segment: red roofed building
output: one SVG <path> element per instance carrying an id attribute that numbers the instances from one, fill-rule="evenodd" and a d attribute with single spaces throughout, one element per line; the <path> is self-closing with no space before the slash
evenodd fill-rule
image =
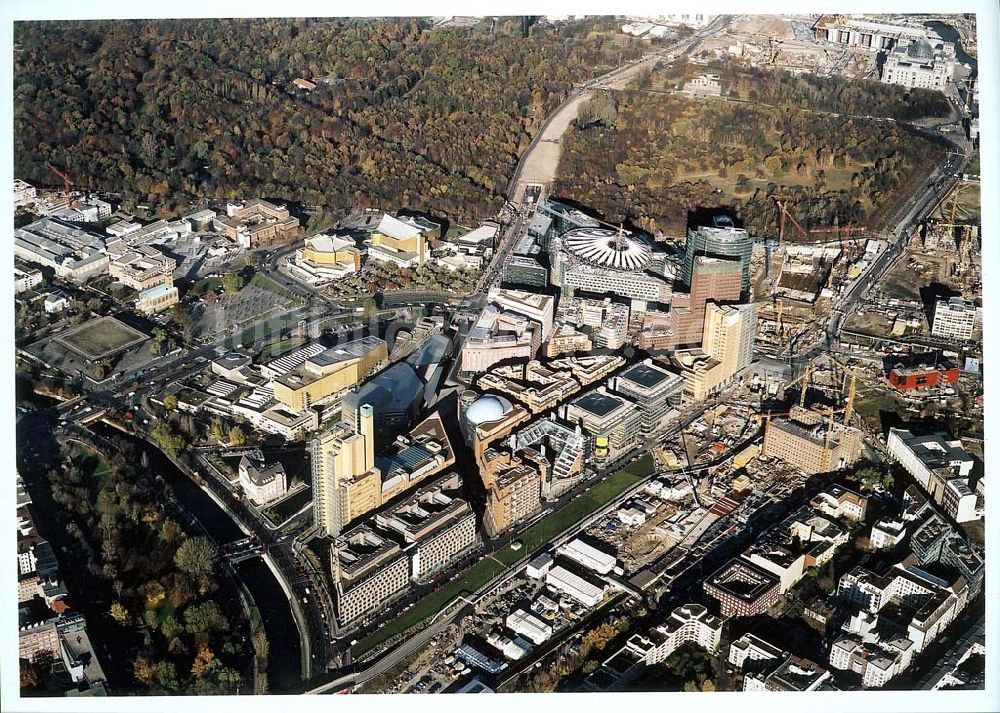
<path id="1" fill-rule="evenodd" d="M 908 368 L 898 365 L 889 371 L 889 383 L 899 391 L 928 388 L 944 384 L 956 384 L 959 376 L 959 369 L 951 365 L 943 364 L 938 366 L 924 365 Z"/>

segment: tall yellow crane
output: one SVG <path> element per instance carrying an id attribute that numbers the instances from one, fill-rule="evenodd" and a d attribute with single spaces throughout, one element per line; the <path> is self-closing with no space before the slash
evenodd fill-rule
<path id="1" fill-rule="evenodd" d="M 840 392 L 842 396 L 846 388 L 847 394 L 843 409 L 843 423 L 849 426 L 853 415 L 857 389 L 857 367 L 853 366 L 849 368 L 836 357 L 830 353 L 831 360 L 834 365 L 840 367 L 843 375 Z"/>
<path id="2" fill-rule="evenodd" d="M 849 384 L 847 400 L 845 405 L 843 421 L 844 425 L 850 425 L 854 410 L 854 403 L 856 395 L 857 367 L 852 367 L 850 371 L 850 384 Z"/>
<path id="3" fill-rule="evenodd" d="M 798 377 L 785 384 L 783 391 L 785 394 L 793 386 L 798 383 L 802 383 L 799 401 L 799 406 L 804 408 L 806 392 L 807 392 L 809 379 L 813 364 L 809 363 L 806 366 L 802 374 Z"/>

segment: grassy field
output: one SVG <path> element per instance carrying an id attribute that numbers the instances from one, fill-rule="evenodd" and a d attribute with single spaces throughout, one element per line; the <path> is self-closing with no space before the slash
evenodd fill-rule
<path id="1" fill-rule="evenodd" d="M 509 545 L 496 553 L 495 557 L 507 564 L 513 563 L 528 553 L 539 549 L 572 524 L 581 520 L 615 498 L 620 494 L 640 480 L 641 476 L 628 471 L 620 471 L 602 481 L 559 510 L 553 513 L 525 532 L 518 538 L 523 544 L 522 550 L 514 551 Z"/>
<path id="2" fill-rule="evenodd" d="M 867 422 L 876 426 L 880 426 L 880 412 L 885 411 L 897 412 L 901 408 L 891 393 L 879 391 L 870 391 L 866 393 L 862 391 L 855 403 L 855 410 L 859 416 Z"/>
<path id="3" fill-rule="evenodd" d="M 190 288 L 189 293 L 193 295 L 202 295 L 208 292 L 217 290 L 222 284 L 222 279 L 218 277 L 208 277 L 195 282 Z"/>
<path id="4" fill-rule="evenodd" d="M 253 276 L 249 284 L 271 292 L 276 295 L 285 299 L 292 301 L 296 301 L 296 296 L 273 280 L 264 274 L 257 272 Z"/>
<path id="5" fill-rule="evenodd" d="M 497 552 L 494 556 L 483 559 L 445 586 L 420 600 L 411 608 L 352 647 L 352 656 L 357 657 L 434 615 L 456 596 L 473 592 L 522 558 L 545 545 L 566 528 L 602 507 L 647 475 L 651 474 L 654 468 L 652 456 L 648 454 L 633 465 L 606 478 L 579 497 L 545 518 L 518 537 L 523 547 L 516 552 L 508 545 Z"/>
<path id="6" fill-rule="evenodd" d="M 105 356 L 142 342 L 148 337 L 111 316 L 88 321 L 81 326 L 57 337 L 58 341 L 71 348 L 90 360 L 98 360 Z"/>
<path id="7" fill-rule="evenodd" d="M 934 212 L 931 217 L 935 221 L 951 222 L 954 209 L 954 222 L 960 224 L 981 222 L 981 191 L 978 183 L 958 183 L 955 188 Z"/>
<path id="8" fill-rule="evenodd" d="M 247 328 L 240 332 L 227 338 L 224 342 L 225 348 L 230 349 L 234 348 L 238 345 L 245 343 L 251 343 L 258 339 L 265 339 L 273 334 L 298 323 L 299 318 L 285 314 L 276 317 L 272 317 L 261 323 L 257 329 Z"/>
<path id="9" fill-rule="evenodd" d="M 91 449 L 81 444 L 75 444 L 76 453 L 79 455 L 84 472 L 91 478 L 98 479 L 94 489 L 96 493 L 107 484 L 107 479 L 111 472 L 110 465 L 106 458 L 99 452 Z"/>
<path id="10" fill-rule="evenodd" d="M 981 160 L 979 151 L 975 151 L 966 168 L 966 172 L 972 175 L 980 175 L 981 169 Z"/>
<path id="11" fill-rule="evenodd" d="M 449 584 L 419 600 L 415 605 L 352 647 L 351 652 L 354 657 L 360 656 L 393 637 L 424 621 L 438 612 L 457 596 L 470 594 L 506 569 L 504 565 L 492 558 L 486 558 L 465 571 L 459 578 L 452 580 Z"/>

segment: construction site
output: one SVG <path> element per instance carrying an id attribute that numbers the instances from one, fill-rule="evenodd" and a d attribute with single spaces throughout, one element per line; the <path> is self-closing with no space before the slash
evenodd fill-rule
<path id="1" fill-rule="evenodd" d="M 766 67 L 826 76 L 837 75 L 852 78 L 877 78 L 876 53 L 845 47 L 832 43 L 817 41 L 814 29 L 817 16 L 782 16 L 755 15 L 736 17 L 727 36 L 705 40 L 697 49 L 700 56 L 727 57 L 739 59 L 754 67 Z"/>
<path id="2" fill-rule="evenodd" d="M 871 262 L 885 247 L 881 241 L 863 237 L 867 227 L 849 224 L 828 226 L 805 230 L 787 209 L 787 201 L 780 196 L 772 196 L 780 215 L 777 239 L 756 245 L 754 296 L 760 305 L 758 345 L 762 350 L 775 356 L 783 356 L 796 336 L 813 327 L 818 317 L 828 315 L 832 299 L 839 294 L 854 280 L 860 277 Z"/>

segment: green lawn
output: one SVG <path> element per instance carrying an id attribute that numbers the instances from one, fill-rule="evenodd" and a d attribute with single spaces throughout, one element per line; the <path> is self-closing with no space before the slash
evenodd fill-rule
<path id="1" fill-rule="evenodd" d="M 222 285 L 222 279 L 217 277 L 209 277 L 198 281 L 191 285 L 189 292 L 189 294 L 196 295 L 202 295 L 208 292 L 217 290 Z"/>
<path id="2" fill-rule="evenodd" d="M 508 565 L 519 560 L 526 554 L 539 549 L 572 524 L 581 520 L 612 500 L 640 480 L 643 476 L 625 469 L 605 479 L 591 488 L 584 494 L 550 515 L 520 535 L 518 539 L 523 545 L 522 549 L 515 551 L 508 545 L 496 553 L 495 557 Z M 643 463 L 636 463 L 636 469 Z"/>
<path id="3" fill-rule="evenodd" d="M 419 600 L 414 606 L 362 640 L 351 649 L 352 656 L 356 658 L 395 636 L 418 624 L 437 613 L 458 595 L 473 593 L 491 579 L 501 573 L 506 568 L 494 559 L 486 558 L 466 570 L 459 578 L 452 580 L 449 584 Z"/>
<path id="4" fill-rule="evenodd" d="M 301 509 L 306 503 L 310 501 L 312 495 L 311 488 L 306 487 L 268 509 L 265 514 L 277 525 L 293 515 Z"/>
<path id="5" fill-rule="evenodd" d="M 248 327 L 234 335 L 229 336 L 224 342 L 225 348 L 230 349 L 234 348 L 238 345 L 245 343 L 249 344 L 258 339 L 262 340 L 283 329 L 298 323 L 299 317 L 284 314 L 276 317 L 271 317 L 264 321 L 256 328 Z"/>
<path id="6" fill-rule="evenodd" d="M 972 175 L 980 176 L 981 168 L 981 160 L 979 151 L 975 151 L 966 168 L 966 172 Z"/>
<path id="7" fill-rule="evenodd" d="M 94 489 L 96 492 L 103 488 L 106 484 L 111 471 L 109 462 L 101 453 L 78 443 L 74 444 L 84 472 L 90 477 L 98 479 Z"/>
<path id="8" fill-rule="evenodd" d="M 654 470 L 653 457 L 648 454 L 632 465 L 606 478 L 591 488 L 584 494 L 542 520 L 521 535 L 522 548 L 515 552 L 508 544 L 493 556 L 482 560 L 464 572 L 462 576 L 423 598 L 411 608 L 362 640 L 352 648 L 352 655 L 356 658 L 435 614 L 456 596 L 472 593 L 517 561 L 545 545 L 570 525 L 581 520 L 612 500 Z"/>
<path id="9" fill-rule="evenodd" d="M 249 284 L 253 285 L 265 290 L 269 291 L 278 296 L 293 301 L 295 300 L 295 295 L 264 274 L 257 271 L 253 276 Z"/>
<path id="10" fill-rule="evenodd" d="M 290 338 L 281 341 L 266 345 L 258 358 L 262 361 L 266 361 L 275 359 L 300 347 L 305 344 L 305 340 L 301 339 Z"/>

